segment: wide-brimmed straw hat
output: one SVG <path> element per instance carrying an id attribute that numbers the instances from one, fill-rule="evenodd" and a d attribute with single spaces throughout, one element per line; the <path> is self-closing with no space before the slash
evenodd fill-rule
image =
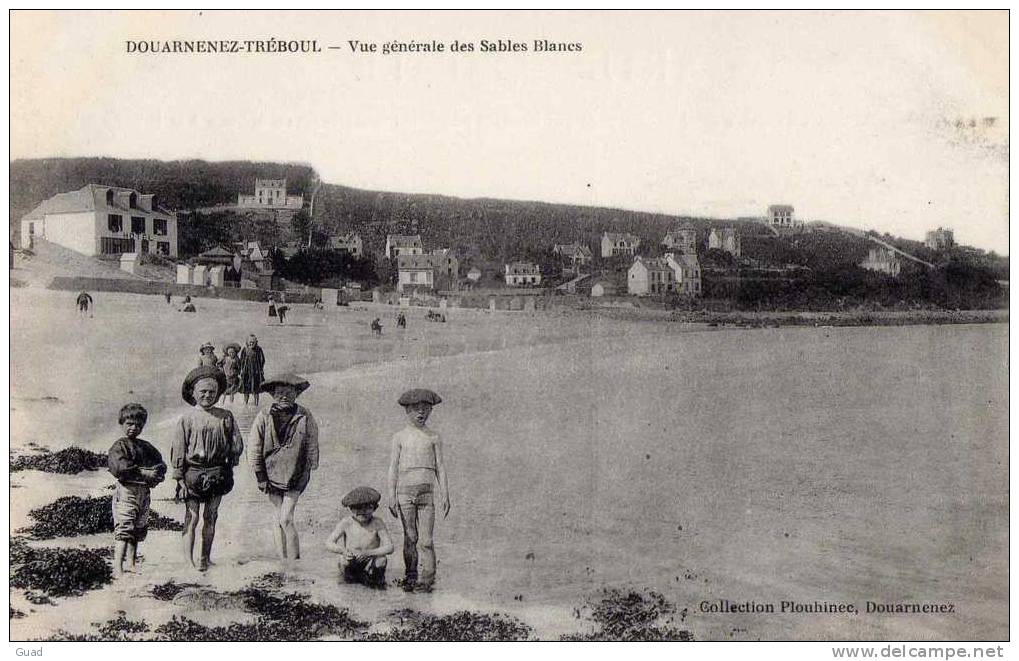
<path id="1" fill-rule="evenodd" d="M 184 401 L 193 406 L 197 403 L 193 393 L 194 387 L 197 382 L 206 378 L 212 378 L 216 380 L 218 385 L 220 395 L 224 392 L 227 386 L 227 379 L 224 373 L 216 367 L 210 366 L 201 366 L 191 370 L 185 378 L 182 385 L 181 394 Z"/>
<path id="2" fill-rule="evenodd" d="M 234 348 L 237 353 L 239 353 L 241 349 L 240 344 L 235 342 L 231 342 L 226 344 L 223 348 L 223 352 L 225 355 L 230 348 Z"/>
<path id="3" fill-rule="evenodd" d="M 299 395 L 310 387 L 310 383 L 304 378 L 292 373 L 287 373 L 280 375 L 276 375 L 262 382 L 259 388 L 260 392 L 272 393 L 275 387 L 280 386 L 290 386 L 294 387 Z"/>
<path id="4" fill-rule="evenodd" d="M 199 347 L 199 352 L 201 353 L 207 349 L 211 349 L 211 350 L 215 351 L 215 346 L 210 342 L 206 342 Z"/>
<path id="5" fill-rule="evenodd" d="M 420 388 L 416 388 L 404 392 L 399 398 L 398 403 L 402 406 L 410 406 L 421 403 L 425 403 L 433 406 L 442 402 L 441 397 L 432 390 Z"/>

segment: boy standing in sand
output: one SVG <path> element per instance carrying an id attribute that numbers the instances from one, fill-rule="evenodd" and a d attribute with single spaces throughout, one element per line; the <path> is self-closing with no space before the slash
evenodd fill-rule
<path id="1" fill-rule="evenodd" d="M 425 389 L 413 389 L 404 393 L 397 402 L 404 408 L 408 418 L 408 425 L 392 437 L 391 454 L 388 482 L 390 512 L 401 520 L 404 533 L 404 547 L 405 577 L 400 584 L 405 591 L 430 592 L 435 579 L 436 564 L 433 540 L 433 531 L 435 515 L 434 492 L 437 484 L 441 509 L 445 517 L 450 511 L 448 485 L 439 435 L 425 426 L 433 407 L 443 401 L 435 392 Z M 420 553 L 421 571 L 418 575 L 419 548 Z"/>
<path id="2" fill-rule="evenodd" d="M 182 398 L 193 407 L 183 414 L 177 424 L 175 437 L 171 450 L 172 478 L 178 482 L 178 493 L 182 493 L 186 506 L 183 537 L 183 549 L 188 561 L 200 571 L 205 571 L 211 563 L 210 558 L 219 507 L 222 497 L 231 491 L 234 485 L 233 471 L 243 451 L 242 437 L 232 413 L 215 405 L 226 386 L 226 376 L 216 367 L 202 366 L 191 370 L 182 384 Z M 198 518 L 203 515 L 202 543 L 199 563 L 194 563 L 193 554 Z"/>
<path id="3" fill-rule="evenodd" d="M 167 467 L 159 451 L 150 443 L 138 437 L 147 420 L 147 410 L 139 404 L 129 403 L 120 409 L 118 420 L 125 435 L 115 442 L 108 452 L 108 469 L 118 482 L 112 500 L 115 546 L 113 569 L 115 576 L 120 576 L 125 572 L 135 572 L 137 559 L 137 545 L 146 538 L 150 503 L 150 489 L 164 480 Z M 126 558 L 129 567 L 123 567 Z"/>
<path id="4" fill-rule="evenodd" d="M 326 542 L 327 550 L 341 554 L 339 568 L 345 581 L 364 584 L 370 587 L 381 588 L 385 586 L 386 556 L 394 552 L 394 547 L 385 523 L 374 515 L 382 496 L 371 487 L 356 487 L 341 500 L 343 506 L 349 508 L 351 515 L 342 519 Z"/>

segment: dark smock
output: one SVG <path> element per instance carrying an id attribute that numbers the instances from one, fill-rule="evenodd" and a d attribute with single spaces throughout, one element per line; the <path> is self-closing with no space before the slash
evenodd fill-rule
<path id="1" fill-rule="evenodd" d="M 239 356 L 239 386 L 238 391 L 243 394 L 257 394 L 264 379 L 264 370 L 265 358 L 261 347 L 257 345 L 253 348 L 243 347 Z"/>

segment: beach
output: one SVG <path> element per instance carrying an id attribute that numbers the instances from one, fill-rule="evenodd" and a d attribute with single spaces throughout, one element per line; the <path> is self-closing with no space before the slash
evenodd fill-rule
<path id="1" fill-rule="evenodd" d="M 143 436 L 168 456 L 175 421 L 184 409 L 179 386 L 205 340 L 221 346 L 255 333 L 266 354 L 266 373 L 297 372 L 313 384 L 300 399 L 320 423 L 321 463 L 296 511 L 303 558 L 287 572 L 285 587 L 341 607 L 380 631 L 401 608 L 442 615 L 465 609 L 516 617 L 543 641 L 587 631 L 584 604 L 606 589 L 657 591 L 677 607 L 676 623 L 700 640 L 895 639 L 987 639 L 1008 637 L 1007 323 L 849 327 L 797 325 L 748 329 L 572 311 L 515 312 L 448 309 L 445 323 L 427 322 L 425 308 L 409 308 L 407 330 L 396 330 L 396 307 L 365 304 L 321 310 L 293 305 L 285 327 L 267 318 L 262 304 L 196 298 L 197 314 L 184 314 L 158 296 L 98 293 L 94 319 L 75 314 L 72 293 L 25 288 L 11 290 L 11 452 L 31 452 L 30 443 L 56 450 L 73 445 L 104 453 L 120 435 L 115 419 L 120 405 L 137 400 L 150 411 Z M 444 398 L 428 424 L 443 437 L 453 505 L 449 517 L 436 522 L 438 584 L 430 595 L 341 584 L 324 540 L 342 515 L 342 494 L 361 484 L 384 490 L 391 435 L 406 423 L 396 398 L 410 387 L 430 387 Z M 141 547 L 141 573 L 50 605 L 31 605 L 14 589 L 11 605 L 27 615 L 10 621 L 13 640 L 86 632 L 122 611 L 155 625 L 180 615 L 214 626 L 251 617 L 237 608 L 153 599 L 150 588 L 173 579 L 221 591 L 239 590 L 266 573 L 279 572 L 268 528 L 272 513 L 243 460 L 234 489 L 222 502 L 212 570 L 202 575 L 185 566 L 175 531 L 152 531 Z M 106 496 L 114 479 L 103 470 L 67 476 L 25 471 L 11 474 L 11 533 L 32 523 L 27 512 L 63 496 Z M 846 603 L 951 602 L 951 613 L 710 612 L 723 599 L 735 603 Z M 153 492 L 153 508 L 180 521 L 184 506 L 172 503 L 173 485 L 166 482 Z M 33 545 L 112 546 L 110 534 L 51 540 Z M 256 410 L 237 397 L 229 407 L 245 430 Z M 399 549 L 400 523 L 379 509 Z M 390 580 L 403 574 L 399 550 L 390 560 Z M 384 335 L 373 339 L 368 322 L 380 316 Z"/>

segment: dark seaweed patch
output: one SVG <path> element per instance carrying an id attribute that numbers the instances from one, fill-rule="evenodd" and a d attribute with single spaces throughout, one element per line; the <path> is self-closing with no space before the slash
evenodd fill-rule
<path id="1" fill-rule="evenodd" d="M 476 613 L 468 611 L 459 611 L 449 615 L 437 616 L 410 610 L 395 611 L 392 615 L 399 620 L 400 625 L 389 631 L 369 634 L 358 639 L 368 641 L 517 641 L 526 640 L 531 634 L 530 627 L 509 615 L 497 614 Z"/>
<path id="2" fill-rule="evenodd" d="M 34 525 L 20 531 L 30 535 L 36 539 L 47 539 L 112 532 L 114 528 L 112 513 L 112 496 L 84 498 L 76 496 L 67 496 L 58 499 L 50 504 L 30 511 L 29 516 L 38 522 Z M 149 512 L 149 529 L 182 531 L 182 524 L 172 519 L 163 516 L 154 511 Z"/>
<path id="3" fill-rule="evenodd" d="M 68 474 L 76 474 L 82 471 L 89 471 L 102 470 L 108 468 L 108 457 L 104 454 L 92 452 L 75 446 L 71 446 L 56 452 L 44 451 L 39 454 L 27 455 L 12 457 L 9 472 L 14 472 L 26 470 L 37 470 L 49 473 Z"/>
<path id="4" fill-rule="evenodd" d="M 694 639 L 690 631 L 676 629 L 671 622 L 676 608 L 659 593 L 652 591 L 641 592 L 606 589 L 600 598 L 587 604 L 597 629 L 591 633 L 563 635 L 562 640 L 579 641 L 689 641 Z"/>
<path id="5" fill-rule="evenodd" d="M 189 588 L 197 587 L 197 584 L 183 583 L 176 583 L 172 579 L 166 583 L 153 586 L 151 592 L 154 598 L 163 601 L 171 601 L 182 591 Z"/>
<path id="6" fill-rule="evenodd" d="M 22 540 L 12 539 L 10 546 L 10 560 L 11 568 L 10 585 L 16 588 L 38 590 L 50 596 L 79 595 L 89 590 L 98 588 L 112 581 L 112 569 L 100 553 L 90 549 L 62 548 L 32 548 Z"/>

